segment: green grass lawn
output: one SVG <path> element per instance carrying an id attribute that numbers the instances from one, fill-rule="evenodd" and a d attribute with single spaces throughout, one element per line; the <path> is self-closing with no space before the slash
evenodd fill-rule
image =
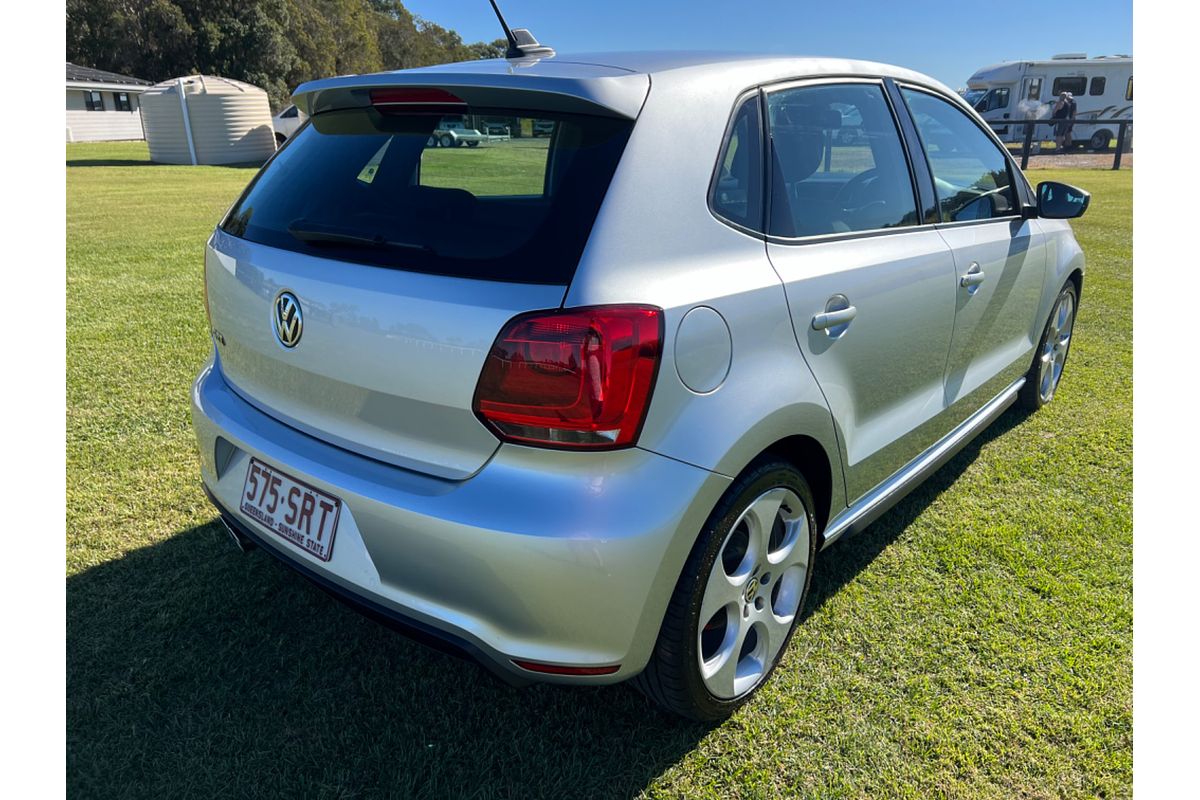
<path id="1" fill-rule="evenodd" d="M 1075 225 L 1089 268 L 1070 364 L 1055 402 L 1037 415 L 1009 413 L 869 531 L 822 554 L 806 616 L 785 659 L 758 698 L 727 723 L 708 729 L 660 715 L 632 688 L 507 688 L 473 665 L 424 649 L 347 610 L 261 552 L 241 555 L 229 544 L 200 488 L 188 409 L 188 386 L 209 352 L 201 289 L 202 246 L 217 219 L 255 172 L 250 169 L 150 166 L 142 143 L 67 146 L 67 790 L 77 797 L 622 797 L 1032 797 L 1129 797 L 1132 767 L 1131 173 L 1038 171 L 1092 191 L 1092 207 Z"/>

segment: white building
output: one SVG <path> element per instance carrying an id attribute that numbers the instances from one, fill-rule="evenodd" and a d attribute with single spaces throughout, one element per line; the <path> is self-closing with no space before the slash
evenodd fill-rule
<path id="1" fill-rule="evenodd" d="M 114 73 L 75 65 L 66 62 L 66 142 L 121 140 L 140 140 L 145 138 L 140 114 L 140 94 L 151 86 L 151 82 Z"/>

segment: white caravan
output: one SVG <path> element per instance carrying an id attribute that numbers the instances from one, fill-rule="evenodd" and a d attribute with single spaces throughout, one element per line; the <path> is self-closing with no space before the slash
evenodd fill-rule
<path id="1" fill-rule="evenodd" d="M 1076 123 L 1072 130 L 1072 144 L 1085 144 L 1095 150 L 1106 150 L 1119 133 L 1115 120 L 1132 119 L 1133 81 L 1133 59 L 1128 56 L 1109 56 L 1089 58 L 1084 54 L 1055 55 L 1051 60 L 1005 62 L 980 69 L 968 81 L 964 97 L 989 123 L 1013 119 L 1049 119 L 1055 102 L 1061 91 L 1071 92 L 1077 104 Z M 997 133 L 1004 141 L 1022 141 L 1025 126 L 1013 125 L 995 128 Z M 1052 135 L 1048 126 L 1038 126 L 1034 139 L 1048 138 Z"/>

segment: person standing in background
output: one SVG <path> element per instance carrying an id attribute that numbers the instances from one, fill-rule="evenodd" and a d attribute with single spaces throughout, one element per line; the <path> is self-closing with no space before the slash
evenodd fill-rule
<path id="1" fill-rule="evenodd" d="M 1052 111 L 1052 119 L 1056 121 L 1054 128 L 1056 152 L 1065 152 L 1071 143 L 1071 132 L 1076 114 L 1077 105 L 1070 92 L 1062 91 Z"/>

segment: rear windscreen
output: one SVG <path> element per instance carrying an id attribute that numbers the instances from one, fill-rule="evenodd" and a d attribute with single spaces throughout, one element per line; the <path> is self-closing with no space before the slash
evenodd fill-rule
<path id="1" fill-rule="evenodd" d="M 630 120 L 563 114 L 514 115 L 511 111 L 476 109 L 454 116 L 381 112 L 374 108 L 319 113 L 295 135 L 254 180 L 220 226 L 231 235 L 274 247 L 351 262 L 461 277 L 533 283 L 565 284 L 570 281 L 633 124 Z"/>

